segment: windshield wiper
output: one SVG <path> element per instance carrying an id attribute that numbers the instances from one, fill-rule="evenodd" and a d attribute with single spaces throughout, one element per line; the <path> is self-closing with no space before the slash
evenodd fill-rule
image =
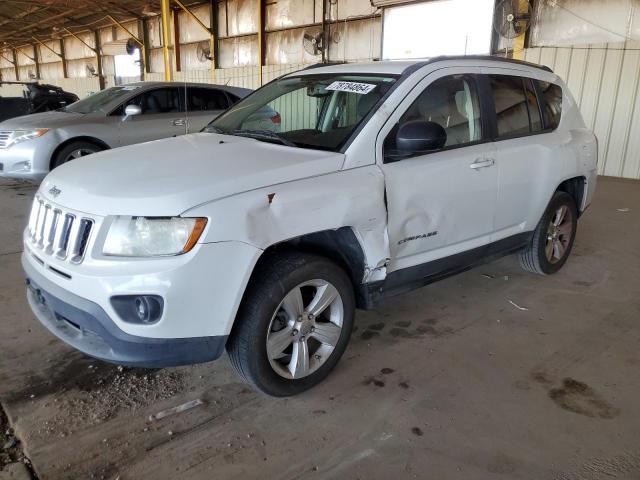
<path id="1" fill-rule="evenodd" d="M 293 147 L 297 147 L 297 144 L 293 142 L 282 137 L 276 133 L 271 131 L 265 130 L 245 130 L 237 129 L 230 132 L 231 135 L 244 136 L 251 138 L 254 138 L 258 140 L 275 141 L 283 145 Z"/>
<path id="2" fill-rule="evenodd" d="M 221 129 L 221 128 L 211 125 L 206 125 L 201 131 L 203 132 L 210 133 L 225 134 L 224 130 Z"/>

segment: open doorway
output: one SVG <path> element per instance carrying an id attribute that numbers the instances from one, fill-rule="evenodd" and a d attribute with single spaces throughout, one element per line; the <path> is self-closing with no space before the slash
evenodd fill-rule
<path id="1" fill-rule="evenodd" d="M 493 7 L 494 0 L 437 0 L 426 2 L 385 8 L 383 18 L 383 59 L 390 60 L 424 58 L 447 55 L 489 54 L 491 46 Z"/>
<path id="2" fill-rule="evenodd" d="M 141 80 L 140 51 L 137 47 L 131 54 L 122 54 L 114 56 L 115 70 L 115 81 L 116 85 L 128 83 Z"/>

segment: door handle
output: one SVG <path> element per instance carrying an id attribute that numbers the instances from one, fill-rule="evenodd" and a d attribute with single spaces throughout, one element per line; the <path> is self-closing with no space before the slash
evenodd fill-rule
<path id="1" fill-rule="evenodd" d="M 495 164 L 495 160 L 493 158 L 490 158 L 486 159 L 476 159 L 476 161 L 470 165 L 470 168 L 476 170 L 493 166 Z"/>
<path id="2" fill-rule="evenodd" d="M 172 122 L 173 125 L 176 126 L 183 126 L 186 124 L 184 119 L 174 119 Z"/>

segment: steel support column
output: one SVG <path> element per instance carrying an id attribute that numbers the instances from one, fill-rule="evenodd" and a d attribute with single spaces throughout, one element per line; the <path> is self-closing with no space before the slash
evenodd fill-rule
<path id="1" fill-rule="evenodd" d="M 151 52 L 149 46 L 151 44 L 149 34 L 148 24 L 146 19 L 142 18 L 138 20 L 139 31 L 141 33 L 143 44 L 141 48 L 142 52 L 141 59 L 143 59 L 143 73 L 146 79 L 146 74 L 151 72 L 150 64 Z"/>
<path id="2" fill-rule="evenodd" d="M 170 17 L 171 13 L 170 8 L 170 0 L 161 0 L 161 12 L 163 53 L 164 67 L 164 81 L 172 81 L 173 77 L 173 72 L 171 63 L 170 44 Z"/>
<path id="3" fill-rule="evenodd" d="M 33 60 L 35 64 L 36 74 L 36 78 L 39 79 L 41 78 L 40 69 L 39 55 L 38 51 L 37 44 L 33 44 L 33 56 L 34 54 Z"/>
<path id="4" fill-rule="evenodd" d="M 103 66 L 101 50 L 101 39 L 99 30 L 94 30 L 95 47 L 95 51 L 97 64 L 97 69 L 99 85 L 100 90 L 105 89 L 105 77 L 103 71 Z"/>
<path id="5" fill-rule="evenodd" d="M 218 15 L 217 0 L 210 0 L 210 28 L 211 36 L 210 40 L 211 44 L 212 64 L 212 70 L 214 78 L 215 76 L 215 69 L 219 68 L 219 49 L 218 40 L 219 36 L 218 27 Z"/>
<path id="6" fill-rule="evenodd" d="M 258 72 L 259 86 L 263 86 L 263 68 L 265 61 L 265 54 L 266 48 L 265 39 L 266 7 L 265 0 L 257 0 L 258 16 Z"/>
<path id="7" fill-rule="evenodd" d="M 19 67 L 17 59 L 17 52 L 15 48 L 13 48 L 12 51 L 13 58 L 13 62 L 16 80 L 19 81 L 20 79 Z"/>
<path id="8" fill-rule="evenodd" d="M 175 71 L 180 73 L 181 69 L 181 64 L 180 41 L 180 32 L 179 17 L 178 12 L 173 12 L 174 42 L 174 53 Z"/>
<path id="9" fill-rule="evenodd" d="M 68 72 L 66 55 L 65 50 L 64 40 L 61 38 L 59 41 L 60 53 L 59 57 L 60 57 L 62 65 L 63 75 L 64 78 L 68 78 Z"/>

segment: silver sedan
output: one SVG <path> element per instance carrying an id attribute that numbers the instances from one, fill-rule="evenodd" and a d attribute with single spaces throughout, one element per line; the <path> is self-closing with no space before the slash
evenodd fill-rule
<path id="1" fill-rule="evenodd" d="M 0 123 L 0 176 L 39 181 L 52 169 L 68 161 L 102 150 L 199 131 L 220 113 L 251 92 L 251 90 L 235 87 L 190 83 L 142 82 L 133 84 L 112 87 L 89 96 L 60 110 L 18 117 Z"/>

